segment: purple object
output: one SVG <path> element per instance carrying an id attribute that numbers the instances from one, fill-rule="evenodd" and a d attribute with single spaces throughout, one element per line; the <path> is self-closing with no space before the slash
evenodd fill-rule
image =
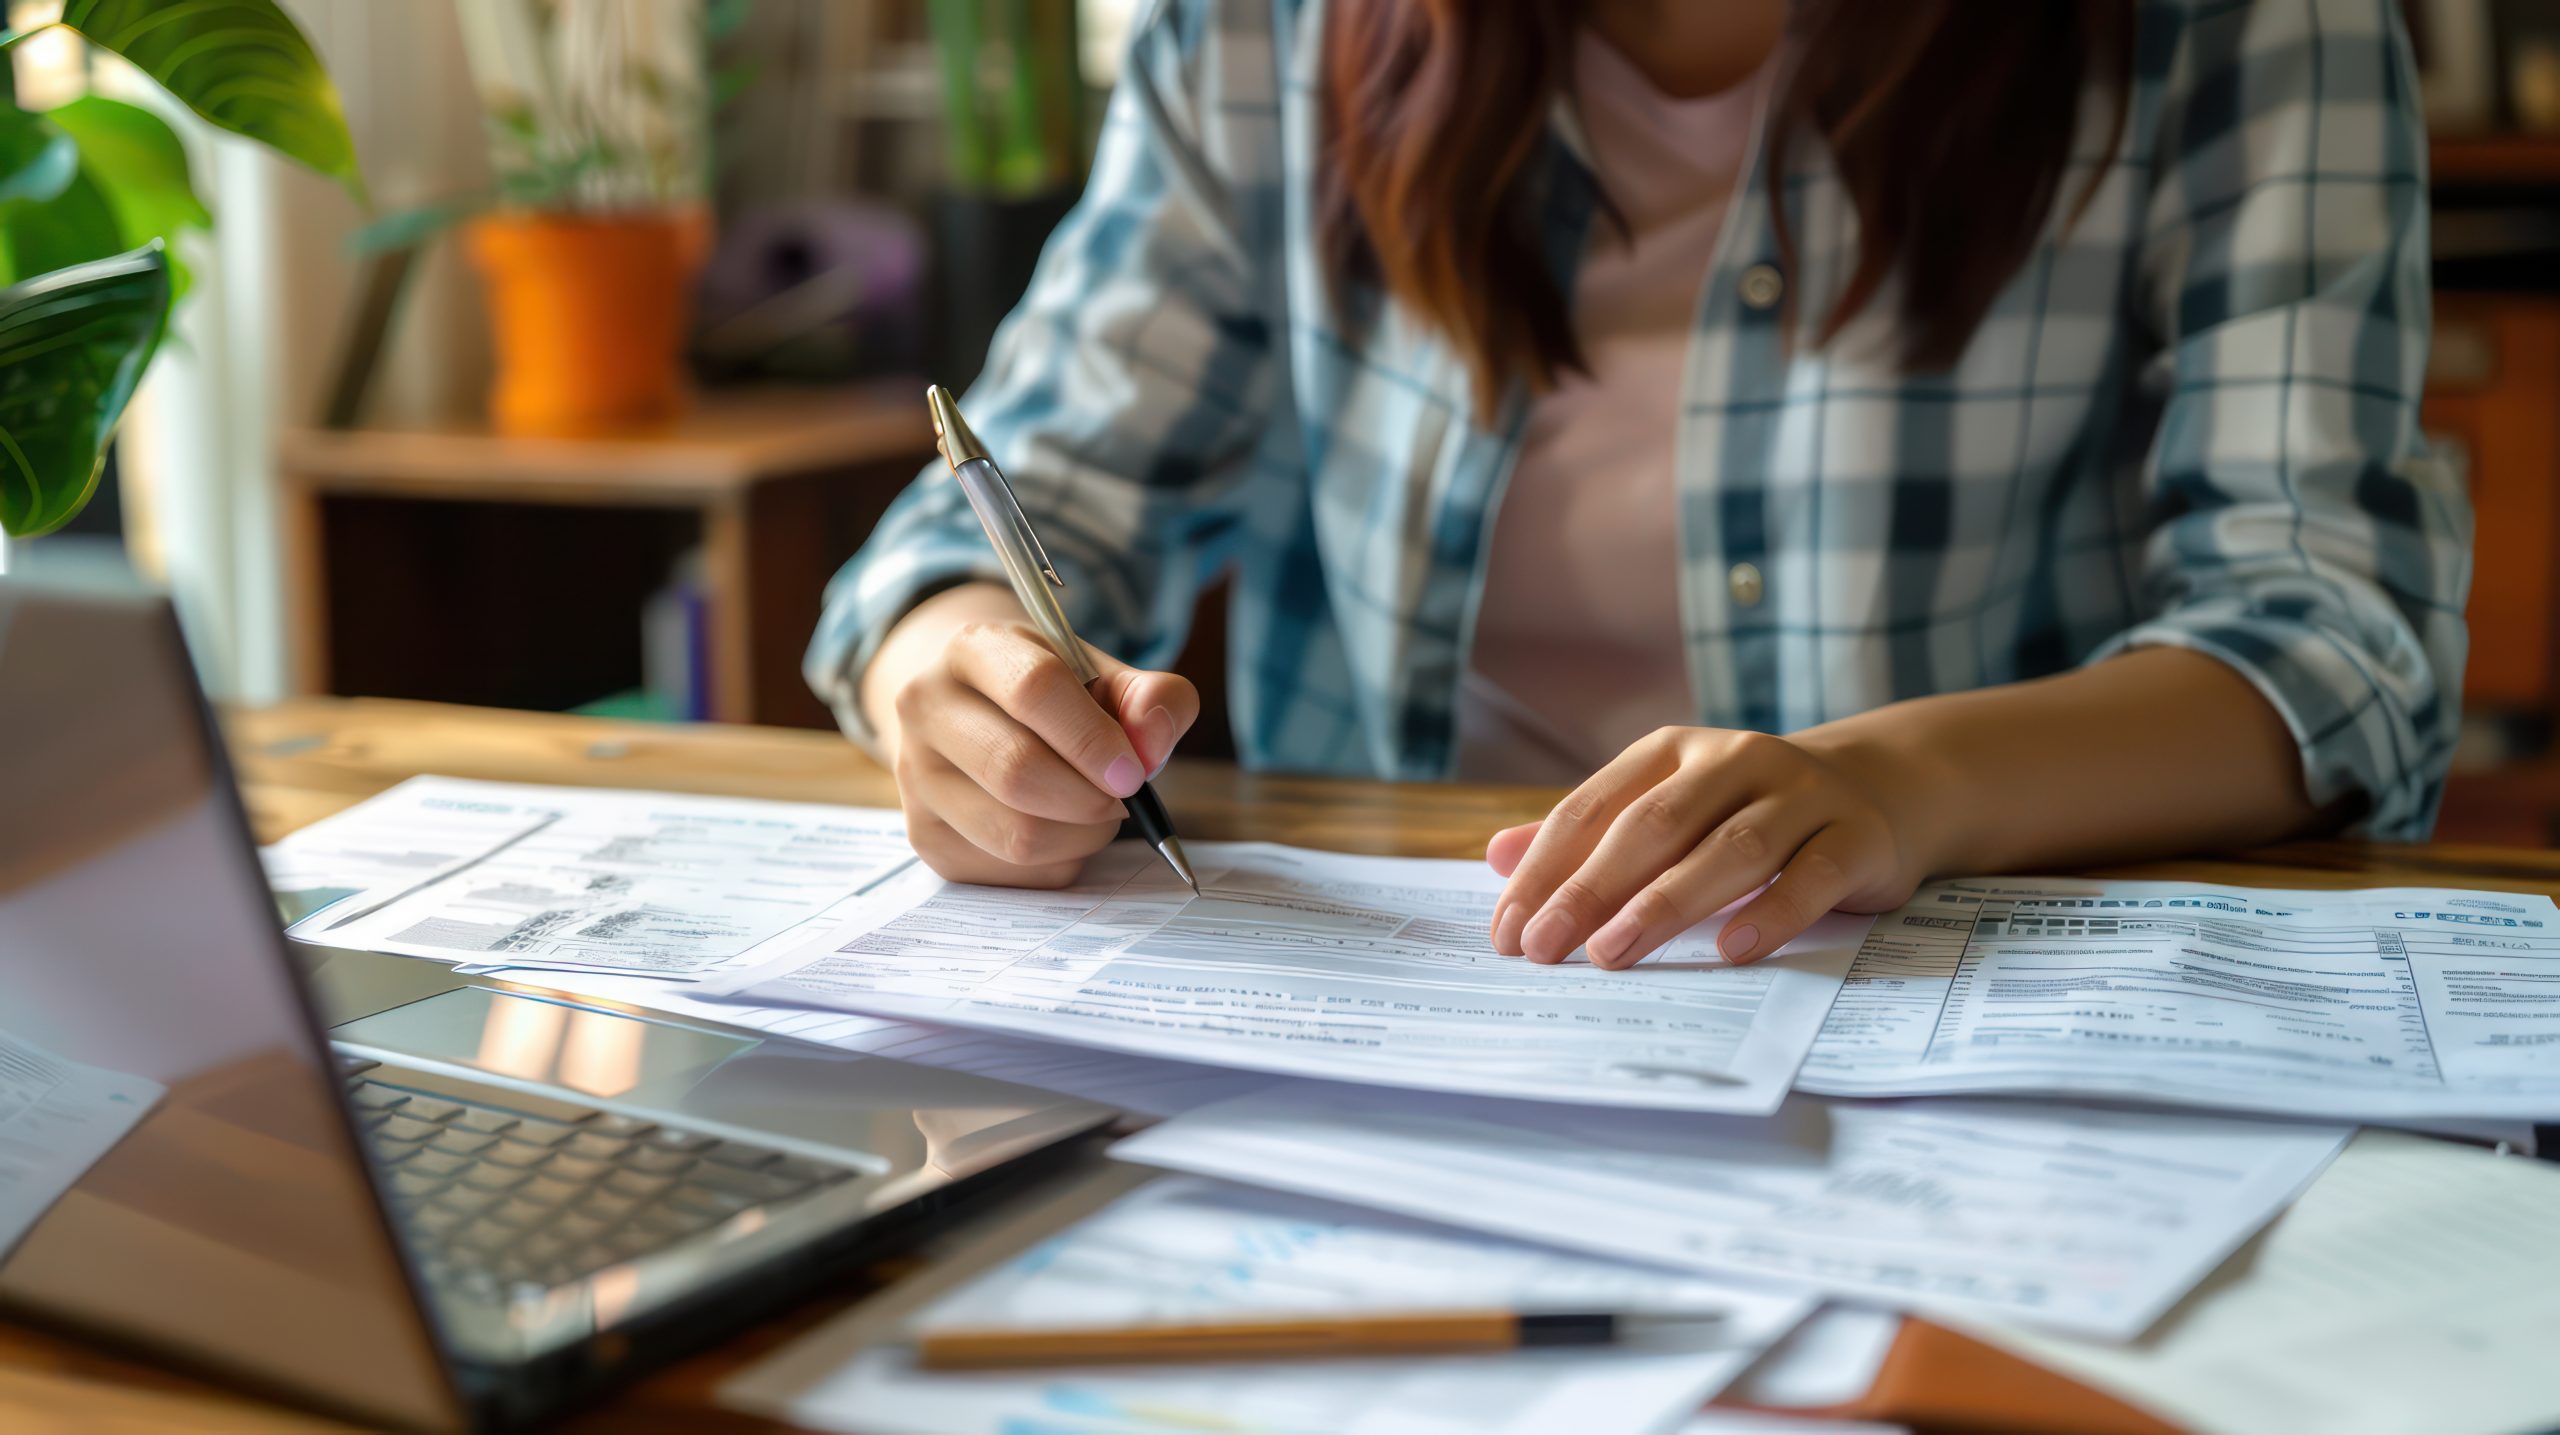
<path id="1" fill-rule="evenodd" d="M 716 376 L 762 375 L 807 379 L 847 378 L 915 368 L 926 263 L 923 234 L 915 223 L 893 209 L 852 201 L 822 200 L 751 209 L 728 221 L 698 283 L 694 357 Z"/>

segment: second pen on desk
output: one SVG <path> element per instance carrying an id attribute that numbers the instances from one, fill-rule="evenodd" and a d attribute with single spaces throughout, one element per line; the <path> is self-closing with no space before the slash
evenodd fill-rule
<path id="1" fill-rule="evenodd" d="M 1017 598 L 1048 644 L 1088 690 L 1100 676 L 1070 623 L 1056 595 L 1064 586 L 1009 483 L 963 419 L 949 390 L 937 384 L 928 387 L 927 400 L 940 452 L 988 536 Z M 1160 800 L 1147 782 L 1123 801 L 1143 836 L 1196 895 L 1200 886 Z"/>
<path id="2" fill-rule="evenodd" d="M 1120 1327 L 948 1328 L 919 1332 L 913 1345 L 918 1368 L 940 1370 L 1025 1368 L 1035 1366 L 1480 1353 L 1532 1348 L 1619 1345 L 1692 1349 L 1716 1339 L 1727 1317 L 1723 1311 L 1657 1312 L 1456 1310 L 1335 1314 L 1202 1323 Z"/>

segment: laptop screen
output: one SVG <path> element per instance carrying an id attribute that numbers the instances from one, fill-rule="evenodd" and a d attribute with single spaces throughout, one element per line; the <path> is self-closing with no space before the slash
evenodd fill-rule
<path id="1" fill-rule="evenodd" d="M 232 792 L 210 747 L 190 669 L 164 602 L 134 595 L 54 593 L 0 580 L 0 1305 L 145 1346 L 380 1422 L 440 1427 L 457 1419 L 448 1381 L 362 1167 L 336 1092 L 336 1073 L 294 975 Z"/>

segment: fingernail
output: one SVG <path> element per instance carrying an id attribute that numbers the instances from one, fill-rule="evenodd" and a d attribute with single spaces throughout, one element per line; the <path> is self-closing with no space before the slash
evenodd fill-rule
<path id="1" fill-rule="evenodd" d="M 1506 901 L 1498 903 L 1496 911 L 1493 916 L 1490 928 L 1491 939 L 1497 951 L 1502 950 L 1504 945 L 1503 939 L 1506 925 L 1513 915 L 1513 904 Z"/>
<path id="2" fill-rule="evenodd" d="M 1752 956 L 1759 941 L 1759 935 L 1755 926 L 1744 925 L 1727 928 L 1720 938 L 1719 945 L 1726 961 L 1739 963 L 1747 960 Z"/>
<path id="3" fill-rule="evenodd" d="M 1103 777 L 1103 787 L 1115 797 L 1126 798 L 1135 793 L 1145 780 L 1145 774 L 1136 758 L 1124 755 L 1115 759 L 1108 767 Z"/>
<path id="4" fill-rule="evenodd" d="M 1518 902 L 1504 902 L 1497 911 L 1494 928 L 1494 945 L 1498 952 L 1514 955 L 1521 954 L 1522 928 L 1528 917 L 1528 913 Z"/>
<path id="5" fill-rule="evenodd" d="M 1572 945 L 1572 920 L 1568 914 L 1560 910 L 1546 910 L 1529 922 L 1521 937 L 1524 955 L 1535 957 L 1561 957 L 1570 952 Z"/>
<path id="6" fill-rule="evenodd" d="M 1141 760 L 1147 763 L 1150 777 L 1160 772 L 1169 759 L 1174 735 L 1174 721 L 1168 709 L 1158 705 L 1138 720 L 1137 749 Z"/>
<path id="7" fill-rule="evenodd" d="M 1640 934 L 1640 925 L 1629 915 L 1621 913 L 1606 923 L 1586 941 L 1586 949 L 1595 963 L 1606 966 L 1615 964 Z"/>

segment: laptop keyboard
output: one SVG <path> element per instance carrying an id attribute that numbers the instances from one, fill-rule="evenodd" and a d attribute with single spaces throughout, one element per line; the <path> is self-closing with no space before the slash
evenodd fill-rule
<path id="1" fill-rule="evenodd" d="M 341 1057 L 349 1097 L 384 1172 L 384 1183 L 430 1281 L 484 1294 L 523 1284 L 548 1288 L 662 1250 L 751 1209 L 795 1200 L 860 1174 L 857 1170 L 562 1101 Z"/>

